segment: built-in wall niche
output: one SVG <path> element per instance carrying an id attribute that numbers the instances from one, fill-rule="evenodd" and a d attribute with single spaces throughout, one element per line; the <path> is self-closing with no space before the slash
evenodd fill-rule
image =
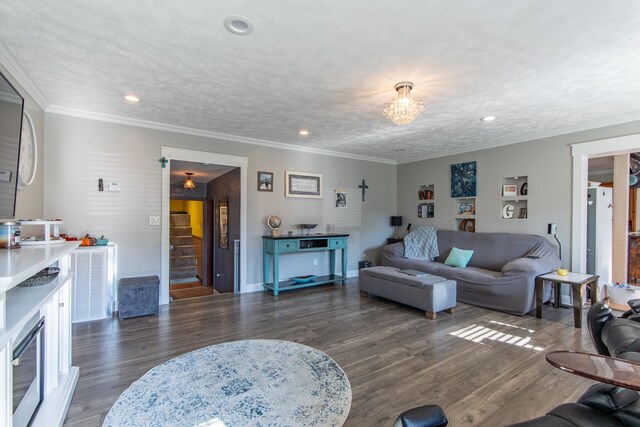
<path id="1" fill-rule="evenodd" d="M 528 219 L 528 176 L 516 176 L 510 177 L 502 178 L 500 187 L 501 201 L 501 218 L 506 220 L 519 219 Z"/>
<path id="2" fill-rule="evenodd" d="M 418 191 L 418 199 L 417 214 L 418 218 L 426 218 L 431 219 L 435 217 L 435 187 L 432 183 L 431 185 L 420 185 Z"/>
<path id="3" fill-rule="evenodd" d="M 476 197 L 469 197 L 467 198 L 455 198 L 454 201 L 455 210 L 454 214 L 455 222 L 455 229 L 460 231 L 475 232 L 476 226 Z"/>

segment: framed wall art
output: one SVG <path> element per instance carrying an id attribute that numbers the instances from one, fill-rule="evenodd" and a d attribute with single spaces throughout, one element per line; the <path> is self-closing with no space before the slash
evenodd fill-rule
<path id="1" fill-rule="evenodd" d="M 271 172 L 257 171 L 257 191 L 273 192 L 273 173 Z"/>
<path id="2" fill-rule="evenodd" d="M 451 165 L 451 197 L 454 198 L 475 197 L 477 192 L 477 170 L 476 161 L 471 162 L 454 164 Z"/>
<path id="3" fill-rule="evenodd" d="M 518 185 L 509 184 L 507 185 L 503 185 L 502 196 L 505 197 L 517 196 L 518 194 Z"/>
<path id="4" fill-rule="evenodd" d="M 313 173 L 289 171 L 285 171 L 285 197 L 312 198 L 322 198 L 322 175 Z"/>

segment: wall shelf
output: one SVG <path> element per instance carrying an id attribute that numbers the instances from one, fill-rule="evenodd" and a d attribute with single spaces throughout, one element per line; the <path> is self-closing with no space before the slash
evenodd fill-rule
<path id="1" fill-rule="evenodd" d="M 508 220 L 527 219 L 528 215 L 528 176 L 518 176 L 514 177 L 501 178 L 500 193 L 500 214 L 502 219 Z"/>
<path id="2" fill-rule="evenodd" d="M 476 212 L 477 210 L 476 197 L 467 197 L 463 198 L 454 198 L 455 204 L 454 209 L 455 229 L 459 231 L 475 232 L 476 226 Z"/>

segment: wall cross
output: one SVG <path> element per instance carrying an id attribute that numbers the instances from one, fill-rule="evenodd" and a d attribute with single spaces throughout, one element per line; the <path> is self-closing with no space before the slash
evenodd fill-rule
<path id="1" fill-rule="evenodd" d="M 365 191 L 370 187 L 365 183 L 365 179 L 363 179 L 362 182 L 362 184 L 357 187 L 362 189 L 362 201 L 365 201 Z"/>

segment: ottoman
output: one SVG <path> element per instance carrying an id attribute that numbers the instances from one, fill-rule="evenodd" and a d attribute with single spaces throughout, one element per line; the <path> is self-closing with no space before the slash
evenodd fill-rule
<path id="1" fill-rule="evenodd" d="M 119 319 L 158 314 L 159 310 L 159 276 L 148 276 L 146 277 L 123 278 L 119 280 L 118 287 L 118 301 Z"/>
<path id="2" fill-rule="evenodd" d="M 433 321 L 436 317 L 436 313 L 443 310 L 452 313 L 456 303 L 456 282 L 443 277 L 427 274 L 415 276 L 404 273 L 397 268 L 380 266 L 359 270 L 359 287 L 362 296 L 366 297 L 371 294 L 405 304 L 425 311 L 425 316 Z"/>

